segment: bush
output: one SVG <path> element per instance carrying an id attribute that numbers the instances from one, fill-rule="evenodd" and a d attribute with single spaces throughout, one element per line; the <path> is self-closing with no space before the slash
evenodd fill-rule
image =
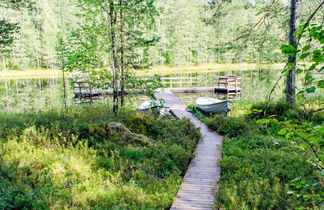
<path id="1" fill-rule="evenodd" d="M 222 151 L 221 169 L 221 178 L 218 192 L 216 196 L 215 208 L 230 209 L 319 209 L 320 201 L 323 196 L 321 193 L 322 186 L 319 182 L 319 177 L 317 167 L 309 161 L 313 155 L 311 151 L 299 146 L 294 142 L 278 134 L 281 126 L 270 124 L 268 125 L 255 123 L 259 119 L 264 119 L 264 115 L 266 116 L 277 115 L 279 118 L 292 121 L 297 121 L 301 119 L 307 119 L 312 121 L 315 127 L 317 122 L 322 122 L 321 116 L 307 117 L 304 111 L 290 107 L 284 104 L 278 103 L 269 106 L 267 112 L 255 112 L 247 116 L 239 117 L 233 117 L 215 116 L 204 120 L 209 127 L 224 135 Z M 265 110 L 265 104 L 252 105 L 252 109 L 259 110 Z M 304 180 L 304 184 L 293 184 L 299 179 Z M 305 190 L 301 190 L 306 184 Z"/>
<path id="2" fill-rule="evenodd" d="M 250 122 L 244 118 L 238 118 L 228 117 L 221 115 L 215 115 L 215 116 L 211 118 L 207 118 L 203 120 L 206 124 L 207 126 L 221 134 L 224 135 L 231 137 L 239 136 L 245 133 L 250 131 L 250 127 L 254 125 Z"/>
<path id="3" fill-rule="evenodd" d="M 295 107 L 288 104 L 283 101 L 280 101 L 272 103 L 264 102 L 252 105 L 251 110 L 260 110 L 260 112 L 254 112 L 248 116 L 251 119 L 255 119 L 266 118 L 271 116 L 274 117 L 279 120 L 284 121 L 282 120 L 312 121 L 319 124 L 323 123 L 323 112 L 314 113 L 310 112 L 313 110 L 304 110 L 306 109 L 300 106 L 295 106 Z"/>

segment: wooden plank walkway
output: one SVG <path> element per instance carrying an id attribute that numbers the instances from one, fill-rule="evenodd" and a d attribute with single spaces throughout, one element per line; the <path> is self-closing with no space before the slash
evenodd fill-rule
<path id="1" fill-rule="evenodd" d="M 182 183 L 179 191 L 178 191 L 176 199 L 171 208 L 172 209 L 212 209 L 211 205 L 214 203 L 214 193 L 217 188 L 217 183 L 220 178 L 220 169 L 219 162 L 221 155 L 220 146 L 222 142 L 222 136 L 211 130 L 203 123 L 197 119 L 190 113 L 186 111 L 184 103 L 173 93 L 169 90 L 168 90 L 154 94 L 157 99 L 164 99 L 168 105 L 170 105 L 173 112 L 180 118 L 188 118 L 196 127 L 201 129 L 202 138 L 198 144 L 196 149 L 195 156 L 191 161 Z"/>

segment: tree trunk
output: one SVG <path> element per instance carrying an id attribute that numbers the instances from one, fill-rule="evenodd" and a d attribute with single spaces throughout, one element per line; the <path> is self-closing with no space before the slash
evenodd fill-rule
<path id="1" fill-rule="evenodd" d="M 120 13 L 120 38 L 121 44 L 120 48 L 121 54 L 120 60 L 121 76 L 121 106 L 125 105 L 124 104 L 125 89 L 125 85 L 126 81 L 125 74 L 124 69 L 125 71 L 124 60 L 124 31 L 123 14 L 123 0 L 120 0 L 120 9 L 119 7 Z"/>
<path id="2" fill-rule="evenodd" d="M 111 29 L 110 27 L 111 33 L 111 50 L 113 62 L 112 64 L 113 76 L 113 110 L 115 114 L 117 114 L 119 106 L 119 80 L 120 80 L 119 76 L 119 72 L 117 56 L 116 41 L 116 18 L 117 20 L 114 2 L 114 0 L 113 0 L 111 1 L 110 2 L 110 14 L 109 12 L 110 19 L 110 23 Z"/>
<path id="3" fill-rule="evenodd" d="M 65 66 L 64 55 L 65 57 L 64 52 L 62 48 L 61 57 L 61 62 L 62 76 L 63 92 L 64 90 L 63 94 L 64 106 L 65 110 L 67 108 L 67 104 L 66 100 L 67 96 L 66 88 L 65 77 Z M 62 44 L 63 47 L 63 42 L 62 40 L 60 44 Z M 62 39 L 63 41 L 63 38 Z"/>
<path id="4" fill-rule="evenodd" d="M 288 58 L 288 63 L 292 63 L 292 67 L 289 70 L 288 75 L 286 81 L 286 101 L 290 104 L 294 106 L 296 102 L 295 97 L 296 76 L 296 71 L 297 55 L 293 56 L 289 55 Z M 289 31 L 289 45 L 292 45 L 296 50 L 297 48 L 297 44 L 296 37 L 294 34 L 296 30 L 298 23 L 298 17 L 299 13 L 298 8 L 299 8 L 300 0 L 291 0 L 290 14 Z"/>
<path id="5" fill-rule="evenodd" d="M 7 64 L 6 59 L 5 55 L 2 56 L 3 60 L 3 70 L 7 70 L 7 65 L 6 62 Z"/>

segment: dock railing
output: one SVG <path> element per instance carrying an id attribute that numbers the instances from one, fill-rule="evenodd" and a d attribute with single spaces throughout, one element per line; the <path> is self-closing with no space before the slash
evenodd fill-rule
<path id="1" fill-rule="evenodd" d="M 201 83 L 202 79 L 201 77 L 162 77 L 161 80 L 162 80 L 162 84 L 166 87 L 171 88 L 175 88 L 192 87 L 198 87 L 202 85 Z"/>

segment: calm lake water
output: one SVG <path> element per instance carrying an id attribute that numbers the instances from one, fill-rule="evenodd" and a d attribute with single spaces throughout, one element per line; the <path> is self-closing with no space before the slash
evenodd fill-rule
<path id="1" fill-rule="evenodd" d="M 78 101 L 74 97 L 74 90 L 70 79 L 65 79 L 66 89 L 66 96 L 64 99 L 63 82 L 62 78 L 53 78 L 49 79 L 0 79 L 0 110 L 5 111 L 22 111 L 39 109 L 50 108 L 64 107 L 64 102 L 66 102 L 67 106 L 75 105 Z M 183 84 L 173 84 L 173 87 L 208 86 L 216 86 L 215 76 L 231 75 L 240 76 L 242 77 L 242 92 L 240 100 L 244 100 L 257 101 L 264 100 L 270 91 L 280 74 L 280 70 L 252 70 L 250 71 L 236 71 L 216 72 L 206 73 L 176 74 L 164 76 L 165 77 L 190 77 L 199 78 L 199 84 L 195 83 L 196 80 L 184 80 L 189 83 Z M 180 94 L 181 98 L 187 103 L 193 103 L 196 97 L 206 95 L 216 97 L 216 95 L 212 93 L 205 93 L 201 94 Z M 277 88 L 272 98 L 277 98 L 283 96 L 283 80 L 280 84 L 281 88 Z M 139 104 L 146 97 L 140 97 L 141 99 L 137 100 Z M 321 93 L 316 93 L 318 98 L 322 99 Z M 170 80 L 165 79 L 164 82 L 169 82 Z M 168 83 L 166 86 L 170 86 Z"/>

